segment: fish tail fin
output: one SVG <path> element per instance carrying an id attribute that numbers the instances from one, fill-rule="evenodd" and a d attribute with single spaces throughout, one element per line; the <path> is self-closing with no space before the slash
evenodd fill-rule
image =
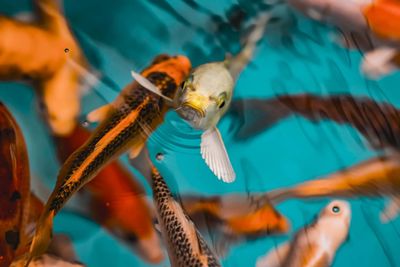
<path id="1" fill-rule="evenodd" d="M 47 212 L 43 214 L 38 223 L 36 227 L 36 231 L 32 241 L 28 255 L 24 265 L 25 267 L 29 266 L 29 264 L 33 259 L 38 257 L 44 253 L 48 248 L 51 241 L 54 215 L 54 211 L 48 213 Z"/>
<path id="2" fill-rule="evenodd" d="M 229 115 L 236 118 L 232 122 L 230 129 L 235 132 L 235 138 L 239 140 L 244 140 L 261 133 L 293 114 L 291 110 L 286 104 L 281 102 L 279 98 L 275 98 L 271 99 L 250 99 L 236 100 L 232 103 Z"/>
<path id="3" fill-rule="evenodd" d="M 253 29 L 247 37 L 244 46 L 238 55 L 231 59 L 227 59 L 226 63 L 229 67 L 230 72 L 233 78 L 236 80 L 238 76 L 245 66 L 250 62 L 252 58 L 258 42 L 262 39 L 268 22 L 271 17 L 270 12 L 262 12 L 256 19 L 255 24 Z"/>

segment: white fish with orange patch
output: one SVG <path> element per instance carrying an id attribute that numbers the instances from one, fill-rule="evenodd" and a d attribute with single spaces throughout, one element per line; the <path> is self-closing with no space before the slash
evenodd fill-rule
<path id="1" fill-rule="evenodd" d="M 349 203 L 344 201 L 335 200 L 329 203 L 322 211 L 316 220 L 310 225 L 299 231 L 291 242 L 285 243 L 265 256 L 258 259 L 255 267 L 326 267 L 331 266 L 337 250 L 346 239 L 349 230 L 351 218 L 351 211 Z"/>

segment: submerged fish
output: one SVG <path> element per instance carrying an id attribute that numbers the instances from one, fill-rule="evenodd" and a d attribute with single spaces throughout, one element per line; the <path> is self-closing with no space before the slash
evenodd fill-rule
<path id="1" fill-rule="evenodd" d="M 383 158 L 377 159 L 372 159 L 345 170 L 327 176 L 320 179 L 305 182 L 291 187 L 274 190 L 266 194 L 266 199 L 274 203 L 278 203 L 287 199 L 296 198 L 338 197 L 360 197 L 364 196 L 371 197 L 379 197 L 390 196 L 391 200 L 384 211 L 381 214 L 381 221 L 387 221 L 393 219 L 400 211 L 400 158 Z"/>
<path id="2" fill-rule="evenodd" d="M 288 4 L 314 20 L 325 22 L 333 25 L 339 28 L 341 36 L 338 40 L 346 47 L 351 49 L 356 48 L 365 52 L 364 58 L 361 64 L 361 70 L 370 78 L 376 79 L 388 74 L 399 68 L 400 64 L 395 59 L 400 51 L 399 28 L 400 11 L 400 6 L 397 0 L 351 0 L 347 1 L 329 0 L 288 0 Z"/>
<path id="3" fill-rule="evenodd" d="M 248 99 L 238 100 L 233 103 L 231 115 L 235 116 L 235 122 L 241 124 L 236 134 L 237 138 L 242 139 L 249 138 L 262 132 L 272 127 L 289 116 L 299 115 L 308 119 L 314 122 L 318 122 L 327 119 L 334 121 L 340 124 L 349 124 L 358 130 L 369 142 L 373 148 L 381 150 L 394 150 L 398 151 L 400 147 L 400 110 L 388 103 L 384 102 L 380 103 L 366 97 L 356 97 L 344 94 L 324 97 L 310 94 L 299 94 L 297 95 L 283 95 L 268 99 Z"/>
<path id="4" fill-rule="evenodd" d="M 35 22 L 23 22 L 0 15 L 0 80 L 10 80 L 23 81 L 29 79 L 37 90 L 44 104 L 48 121 L 53 132 L 58 135 L 68 134 L 72 131 L 80 109 L 80 96 L 79 91 L 81 74 L 73 65 L 69 64 L 68 58 L 83 66 L 87 64 L 86 60 L 69 28 L 58 1 L 52 0 L 34 0 Z"/>
<path id="5" fill-rule="evenodd" d="M 228 196 L 205 197 L 183 196 L 179 197 L 185 211 L 194 222 L 200 231 L 208 235 L 213 246 L 213 250 L 221 256 L 226 255 L 232 245 L 236 243 L 276 234 L 284 234 L 288 232 L 290 228 L 290 222 L 282 215 L 268 202 L 258 205 L 258 203 L 252 201 L 252 197 L 241 195 L 226 195 Z"/>
<path id="6" fill-rule="evenodd" d="M 85 266 L 79 263 L 70 262 L 53 255 L 49 254 L 44 254 L 30 263 L 29 267 L 82 267 Z M 21 262 L 15 262 L 9 267 L 16 267 L 20 266 Z"/>
<path id="7" fill-rule="evenodd" d="M 191 216 L 197 213 L 208 213 L 220 221 L 222 221 L 226 232 L 237 236 L 246 235 L 251 236 L 264 235 L 276 233 L 286 233 L 290 227 L 288 220 L 283 216 L 269 203 L 264 203 L 260 206 L 255 205 L 252 201 L 252 199 L 242 195 L 226 195 L 228 196 L 214 197 L 204 197 L 182 196 L 181 198 L 183 206 L 186 212 Z"/>
<path id="8" fill-rule="evenodd" d="M 201 153 L 203 158 L 208 166 L 214 174 L 225 182 L 233 182 L 235 179 L 235 173 L 232 166 L 220 133 L 216 126 L 229 107 L 232 97 L 235 83 L 240 74 L 252 58 L 257 44 L 261 39 L 264 33 L 265 28 L 270 18 L 270 13 L 262 13 L 256 20 L 254 28 L 247 38 L 245 45 L 238 55 L 234 57 L 229 57 L 223 61 L 204 64 L 195 68 L 185 81 L 181 89 L 179 90 L 174 99 L 169 98 L 170 104 L 174 106 L 179 115 L 189 122 L 193 128 L 202 130 L 204 131 L 201 138 Z M 132 76 L 140 83 L 151 91 L 161 95 L 163 94 L 149 82 L 138 74 L 132 71 Z"/>
<path id="9" fill-rule="evenodd" d="M 204 267 L 221 266 L 217 258 L 210 249 L 207 244 L 190 219 L 185 213 L 181 206 L 176 202 L 163 178 L 154 166 L 152 169 L 152 180 L 151 182 L 153 193 L 154 202 L 156 207 L 156 212 L 162 235 L 166 242 L 168 254 L 170 259 L 171 265 L 175 267 L 204 266 Z"/>
<path id="10" fill-rule="evenodd" d="M 38 200 L 34 195 L 30 193 L 30 180 L 28 156 L 23 135 L 16 121 L 8 109 L 0 102 L 0 266 L 8 267 L 13 259 L 19 256 L 28 249 L 29 235 L 30 233 L 29 228 L 38 219 L 41 209 L 41 205 L 38 205 Z"/>
<path id="11" fill-rule="evenodd" d="M 86 191 L 90 192 L 92 196 L 91 207 L 92 213 L 97 221 L 103 225 L 109 230 L 127 243 L 137 243 L 138 247 L 139 255 L 145 260 L 152 263 L 157 263 L 161 262 L 164 256 L 159 239 L 153 226 L 153 222 L 150 209 L 144 199 L 144 188 L 137 182 L 133 176 L 119 161 L 115 160 L 107 165 L 88 183 L 83 187 Z M 70 136 L 55 137 L 59 157 L 61 161 L 64 161 L 90 137 L 90 132 L 82 127 L 77 126 Z"/>
<path id="12" fill-rule="evenodd" d="M 348 202 L 335 200 L 329 203 L 321 212 L 316 220 L 311 224 L 300 230 L 290 242 L 280 245 L 277 249 L 272 251 L 265 256 L 259 258 L 255 267 L 327 267 L 331 266 L 334 260 L 337 249 L 342 245 L 348 235 L 351 218 L 351 210 Z"/>
<path id="13" fill-rule="evenodd" d="M 123 153 L 130 150 L 130 157 L 135 158 L 141 151 L 150 133 L 162 123 L 165 114 L 169 108 L 161 98 L 134 82 L 126 87 L 114 102 L 98 109 L 90 114 L 89 119 L 93 121 L 100 120 L 101 122 L 92 135 L 90 139 L 69 157 L 60 170 L 55 188 L 48 200 L 37 227 L 28 257 L 28 261 L 42 254 L 47 248 L 51 238 L 53 219 L 57 212 L 61 209 L 71 196 L 94 177 L 104 166 Z M 156 58 L 150 66 L 141 73 L 144 76 L 157 86 L 162 93 L 170 97 L 174 95 L 177 88 L 190 71 L 191 65 L 189 60 L 183 56 L 171 56 L 164 55 Z"/>

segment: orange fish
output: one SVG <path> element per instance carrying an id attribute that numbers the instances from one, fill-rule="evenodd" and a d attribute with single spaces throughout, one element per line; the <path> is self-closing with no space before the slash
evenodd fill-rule
<path id="1" fill-rule="evenodd" d="M 229 196 L 200 198 L 190 197 L 182 197 L 182 203 L 186 211 L 192 216 L 197 213 L 207 213 L 213 216 L 224 224 L 224 228 L 230 233 L 237 236 L 249 235 L 250 236 L 265 235 L 277 233 L 286 233 L 290 227 L 289 223 L 286 218 L 279 213 L 270 203 L 265 203 L 261 206 L 257 206 L 252 203 L 250 198 L 245 197 L 241 195 L 227 195 Z"/>
<path id="2" fill-rule="evenodd" d="M 30 194 L 30 183 L 29 164 L 25 142 L 21 130 L 12 115 L 4 105 L 0 103 L 0 181 L 0 266 L 8 267 L 13 259 L 24 253 L 28 249 L 29 235 L 29 225 L 37 220 L 43 206 L 42 204 L 34 195 Z"/>
<path id="3" fill-rule="evenodd" d="M 71 155 L 61 168 L 57 180 L 56 186 L 46 204 L 45 209 L 38 224 L 29 255 L 27 255 L 28 262 L 34 257 L 41 255 L 47 248 L 51 238 L 53 219 L 56 214 L 65 204 L 74 193 L 95 177 L 98 172 L 105 166 L 120 155 L 130 150 L 130 158 L 135 158 L 140 154 L 150 133 L 162 123 L 165 115 L 169 108 L 164 99 L 142 87 L 137 82 L 133 82 L 123 89 L 115 101 L 92 112 L 88 115 L 90 121 L 102 121 L 88 140 L 77 150 Z M 142 75 L 152 82 L 166 96 L 173 97 L 178 87 L 190 72 L 191 62 L 185 56 L 173 56 L 163 55 L 156 58 L 150 66 L 142 72 Z"/>
<path id="4" fill-rule="evenodd" d="M 146 260 L 152 263 L 159 263 L 164 258 L 159 240 L 153 227 L 153 222 L 150 209 L 143 197 L 145 191 L 129 171 L 119 161 L 113 161 L 102 169 L 95 177 L 92 181 L 85 185 L 84 189 L 92 193 L 93 197 L 93 208 L 96 220 L 123 239 L 129 241 L 136 238 L 139 245 L 140 255 Z M 64 161 L 90 137 L 90 132 L 82 127 L 77 126 L 70 136 L 54 137 L 57 143 L 58 153 L 60 160 Z"/>
<path id="5" fill-rule="evenodd" d="M 60 135 L 68 134 L 73 130 L 80 107 L 79 85 L 82 74 L 72 62 L 77 63 L 82 66 L 86 66 L 87 62 L 78 44 L 70 30 L 57 0 L 34 0 L 35 21 L 30 23 L 15 20 L 4 16 L 0 16 L 0 80 L 10 80 L 23 81 L 28 78 L 37 90 L 43 101 L 50 126 L 54 133 Z"/>
<path id="6" fill-rule="evenodd" d="M 400 1 L 396 0 L 375 0 L 370 4 L 363 8 L 363 13 L 372 31 L 382 38 L 395 40 L 400 42 Z"/>

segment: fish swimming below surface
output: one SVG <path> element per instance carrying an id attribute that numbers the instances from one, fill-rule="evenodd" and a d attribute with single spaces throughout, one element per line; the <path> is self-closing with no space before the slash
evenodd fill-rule
<path id="1" fill-rule="evenodd" d="M 48 0 L 33 0 L 34 14 L 35 20 L 31 22 L 25 22 L 3 16 L 0 16 L 0 81 L 28 81 L 36 89 L 45 107 L 45 116 L 48 120 L 51 130 L 58 135 L 68 134 L 73 128 L 80 109 L 80 89 L 82 89 L 82 73 L 69 62 L 75 62 L 82 66 L 86 66 L 87 62 L 78 44 L 70 30 L 67 22 L 63 14 L 60 1 Z"/>
<path id="2" fill-rule="evenodd" d="M 289 242 L 281 245 L 266 255 L 261 257 L 257 260 L 256 267 L 327 267 L 332 265 L 337 250 L 347 238 L 351 220 L 351 209 L 348 202 L 335 200 L 329 203 L 320 213 L 318 217 L 314 222 L 297 232 L 293 239 Z"/>
<path id="3" fill-rule="evenodd" d="M 391 198 L 385 209 L 381 214 L 381 220 L 385 222 L 390 220 L 397 216 L 400 211 L 400 158 L 383 158 L 369 160 L 345 170 L 338 172 L 316 180 L 308 181 L 292 187 L 273 190 L 265 195 L 266 199 L 276 204 L 285 200 L 295 198 L 310 198 L 333 197 L 340 197 L 353 198 L 365 196 L 368 197 L 383 197 L 387 196 Z"/>
<path id="4" fill-rule="evenodd" d="M 145 193 L 143 188 L 132 174 L 119 161 L 115 160 L 107 165 L 88 183 L 82 188 L 91 194 L 91 213 L 95 220 L 105 227 L 112 233 L 129 245 L 136 248 L 142 258 L 147 261 L 153 263 L 160 263 L 164 257 L 160 242 L 156 232 L 153 226 L 153 221 L 150 208 L 144 198 Z M 55 136 L 59 158 L 63 162 L 90 137 L 91 133 L 86 129 L 78 125 L 69 136 Z"/>
<path id="5" fill-rule="evenodd" d="M 36 221 L 39 217 L 42 206 L 39 200 L 30 191 L 30 173 L 27 151 L 23 135 L 18 124 L 6 106 L 0 103 L 0 266 L 8 267 L 13 259 L 27 251 L 30 235 L 29 229 Z"/>
<path id="6" fill-rule="evenodd" d="M 58 176 L 56 185 L 46 204 L 45 209 L 39 221 L 31 247 L 30 252 L 26 257 L 27 262 L 45 252 L 51 239 L 53 219 L 57 212 L 63 207 L 70 197 L 89 181 L 107 164 L 123 153 L 130 151 L 129 158 L 135 158 L 143 148 L 150 133 L 162 123 L 165 114 L 169 108 L 163 99 L 144 88 L 134 81 L 124 89 L 114 102 L 98 109 L 88 115 L 89 121 L 101 121 L 89 140 L 70 156 L 61 168 Z M 172 97 L 180 84 L 189 73 L 191 66 L 190 62 L 185 56 L 171 56 L 163 55 L 156 58 L 150 66 L 143 71 L 142 75 L 156 85 L 163 94 Z"/>
<path id="7" fill-rule="evenodd" d="M 400 65 L 397 59 L 400 52 L 399 24 L 400 18 L 400 3 L 396 0 L 351 0 L 347 1 L 329 0 L 289 0 L 288 4 L 314 20 L 321 21 L 335 26 L 340 29 L 340 36 L 338 39 L 342 45 L 350 49 L 355 48 L 365 52 L 364 58 L 361 64 L 361 69 L 369 78 L 376 79 L 389 74 L 398 69 Z"/>
<path id="8" fill-rule="evenodd" d="M 259 205 L 255 202 L 253 202 L 251 196 L 232 194 L 232 195 L 209 197 L 180 196 L 180 201 L 185 211 L 195 224 L 200 231 L 209 235 L 212 243 L 213 250 L 221 256 L 226 255 L 230 246 L 236 243 L 243 241 L 250 240 L 276 234 L 286 234 L 290 228 L 290 222 L 281 214 L 268 202 Z"/>
<path id="9" fill-rule="evenodd" d="M 202 266 L 206 267 L 221 266 L 217 258 L 210 249 L 206 242 L 190 219 L 185 213 L 183 209 L 173 197 L 166 183 L 163 178 L 154 166 L 152 169 L 152 179 L 151 183 L 153 192 L 153 197 L 156 208 L 156 212 L 162 235 L 166 243 L 168 253 L 170 260 L 172 266 L 177 267 Z"/>
<path id="10" fill-rule="evenodd" d="M 271 16 L 269 12 L 263 12 L 256 18 L 254 27 L 246 39 L 245 45 L 239 53 L 234 57 L 229 57 L 225 60 L 220 62 L 214 62 L 201 65 L 195 68 L 184 82 L 174 98 L 169 99 L 170 105 L 174 106 L 179 115 L 185 120 L 194 128 L 204 131 L 201 137 L 200 150 L 202 156 L 210 170 L 220 179 L 225 182 L 234 182 L 236 175 L 232 166 L 221 135 L 217 127 L 219 120 L 226 112 L 230 105 L 236 80 L 251 60 L 255 51 L 258 42 L 262 39 L 267 23 Z M 162 95 L 160 91 L 149 82 L 138 74 L 132 71 L 132 76 L 143 86 L 153 92 Z"/>
<path id="11" fill-rule="evenodd" d="M 281 121 L 291 116 L 299 115 L 316 123 L 323 120 L 331 120 L 337 123 L 350 125 L 358 130 L 369 142 L 372 147 L 377 150 L 400 150 L 400 110 L 388 103 L 375 101 L 366 97 L 355 97 L 347 94 L 331 95 L 326 97 L 309 94 L 296 94 L 294 95 L 282 95 L 268 99 L 244 99 L 235 101 L 232 106 L 231 114 L 235 119 L 231 125 L 237 129 L 236 135 L 237 139 L 246 139 L 261 133 L 277 124 Z"/>

